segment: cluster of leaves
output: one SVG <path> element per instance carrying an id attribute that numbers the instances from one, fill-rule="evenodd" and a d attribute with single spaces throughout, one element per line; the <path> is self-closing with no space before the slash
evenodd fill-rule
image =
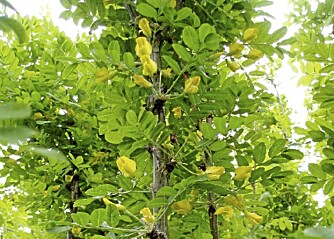
<path id="1" fill-rule="evenodd" d="M 100 37 L 84 36 L 77 42 L 72 41 L 46 20 L 19 18 L 31 40 L 23 44 L 9 36 L 10 42 L 0 41 L 1 77 L 0 102 L 17 102 L 0 107 L 0 118 L 4 133 L 0 135 L 1 144 L 17 143 L 20 149 L 7 153 L 1 160 L 3 164 L 0 174 L 7 177 L 4 187 L 15 186 L 22 191 L 15 193 L 15 206 L 24 208 L 31 217 L 31 223 L 47 229 L 52 237 L 62 237 L 67 233 L 69 238 L 157 238 L 157 225 L 168 214 L 169 238 L 214 238 L 218 237 L 277 238 L 290 236 L 318 223 L 322 211 L 318 212 L 306 186 L 299 184 L 307 178 L 298 176 L 294 160 L 303 159 L 303 153 L 292 147 L 285 133 L 289 121 L 284 127 L 279 123 L 283 113 L 278 110 L 281 103 L 258 82 L 256 77 L 265 74 L 259 70 L 247 74 L 246 67 L 258 64 L 258 60 L 264 56 L 273 61 L 278 57 L 283 58 L 287 51 L 281 46 L 292 43 L 291 39 L 282 41 L 287 29 L 282 28 L 270 33 L 270 22 L 253 23 L 253 19 L 264 12 L 257 9 L 269 1 L 219 0 L 215 1 L 98 1 L 60 0 L 66 9 L 61 15 L 93 30 L 99 27 L 104 28 Z M 319 165 L 313 165 L 318 187 L 332 183 L 331 158 Z M 151 189 L 157 174 L 167 174 L 168 184 Z M 34 129 L 35 134 L 26 135 L 27 128 L 21 128 L 7 118 L 11 109 L 16 120 L 20 116 L 19 124 Z M 331 127 L 317 123 L 313 134 L 327 133 L 333 137 Z M 21 114 L 16 104 L 28 105 L 33 114 Z M 158 173 L 154 165 L 163 161 L 164 168 Z M 332 152 L 332 144 L 328 144 L 326 152 Z M 217 220 L 217 228 L 213 228 L 213 219 Z M 319 169 L 328 173 L 320 176 Z M 329 217 L 324 226 L 331 224 Z M 33 231 L 43 229 L 30 227 Z M 142 56 L 149 55 L 149 60 Z"/>

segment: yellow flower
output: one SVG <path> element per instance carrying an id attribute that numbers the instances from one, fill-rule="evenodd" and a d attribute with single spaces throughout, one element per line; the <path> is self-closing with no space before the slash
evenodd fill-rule
<path id="1" fill-rule="evenodd" d="M 225 168 L 220 166 L 209 166 L 208 168 L 207 166 L 205 173 L 207 173 L 208 177 L 208 178 L 210 181 L 213 180 L 219 180 L 220 176 L 225 172 Z"/>
<path id="2" fill-rule="evenodd" d="M 255 39 L 256 38 L 259 31 L 257 28 L 249 28 L 245 30 L 243 35 L 243 39 L 245 42 L 249 42 Z"/>
<path id="3" fill-rule="evenodd" d="M 170 68 L 165 69 L 161 70 L 162 75 L 167 78 L 171 78 L 172 76 L 172 69 Z"/>
<path id="4" fill-rule="evenodd" d="M 133 80 L 134 78 L 134 83 L 141 87 L 149 88 L 152 87 L 152 83 L 151 83 L 148 81 L 142 76 L 135 74 L 134 73 Z"/>
<path id="5" fill-rule="evenodd" d="M 179 214 L 185 214 L 189 213 L 192 209 L 192 205 L 191 205 L 189 200 L 185 199 L 184 200 L 178 201 L 173 203 L 171 207 L 172 207 L 172 209 L 176 211 Z"/>
<path id="6" fill-rule="evenodd" d="M 120 156 L 116 161 L 117 166 L 120 171 L 127 177 L 132 176 L 135 174 L 136 168 L 136 162 L 133 160 L 132 160 L 125 156 Z"/>
<path id="7" fill-rule="evenodd" d="M 105 205 L 113 204 L 109 199 L 105 198 L 103 198 L 103 201 Z"/>
<path id="8" fill-rule="evenodd" d="M 236 43 L 232 43 L 231 45 L 230 43 L 229 50 L 229 55 L 235 56 L 236 57 L 240 57 L 242 52 L 244 48 L 244 45 Z"/>
<path id="9" fill-rule="evenodd" d="M 251 175 L 252 167 L 250 166 L 241 166 L 237 168 L 235 172 L 235 176 L 234 176 L 233 180 L 238 181 L 242 181 L 250 177 Z"/>
<path id="10" fill-rule="evenodd" d="M 233 211 L 234 211 L 232 207 L 230 206 L 222 206 L 224 207 L 220 207 L 216 210 L 215 215 L 222 215 L 226 217 L 227 218 L 232 218 L 233 216 Z"/>
<path id="11" fill-rule="evenodd" d="M 175 8 L 176 6 L 176 0 L 170 0 L 169 3 L 169 5 L 171 8 Z"/>
<path id="12" fill-rule="evenodd" d="M 227 64 L 228 68 L 230 69 L 234 72 L 236 72 L 239 68 L 240 70 L 240 65 L 233 61 L 232 62 L 228 61 Z"/>
<path id="13" fill-rule="evenodd" d="M 263 217 L 255 213 L 250 213 L 246 211 L 245 214 L 246 218 L 251 221 L 251 223 L 255 225 L 260 223 L 261 221 L 262 223 Z"/>
<path id="14" fill-rule="evenodd" d="M 148 75 L 152 77 L 154 73 L 158 72 L 157 71 L 157 64 L 151 59 L 149 55 L 142 55 L 140 59 L 143 65 L 143 75 Z"/>
<path id="15" fill-rule="evenodd" d="M 144 55 L 150 55 L 152 52 L 152 48 L 151 44 L 147 41 L 145 37 L 139 37 L 136 39 L 136 43 L 137 43 L 135 48 L 136 54 L 138 57 L 142 57 Z"/>
<path id="16" fill-rule="evenodd" d="M 195 76 L 190 78 L 185 81 L 185 86 L 184 93 L 196 93 L 198 90 L 198 86 L 200 82 L 201 79 L 200 76 Z"/>
<path id="17" fill-rule="evenodd" d="M 151 37 L 152 32 L 151 31 L 150 24 L 149 26 L 149 21 L 145 18 L 141 18 L 139 22 L 139 27 L 142 31 L 145 36 L 147 37 Z"/>
<path id="18" fill-rule="evenodd" d="M 182 110 L 181 107 L 176 107 L 172 109 L 173 114 L 174 112 L 174 117 L 177 118 L 181 118 L 182 114 Z"/>
<path id="19" fill-rule="evenodd" d="M 235 207 L 240 210 L 243 210 L 245 205 L 243 204 L 245 203 L 244 199 L 242 195 L 230 195 L 225 198 L 225 202 L 231 206 Z"/>
<path id="20" fill-rule="evenodd" d="M 255 60 L 258 60 L 263 57 L 263 55 L 262 51 L 255 49 L 251 49 L 249 53 L 247 53 L 249 54 L 245 56 L 249 59 Z"/>
<path id="21" fill-rule="evenodd" d="M 152 214 L 149 208 L 143 208 L 140 212 L 140 214 L 144 215 L 143 216 L 143 220 L 147 222 L 147 223 L 151 223 L 154 222 L 155 218 Z"/>
<path id="22" fill-rule="evenodd" d="M 96 77 L 95 81 L 99 83 L 101 83 L 108 80 L 109 78 L 109 72 L 107 68 L 103 67 L 96 72 Z"/>

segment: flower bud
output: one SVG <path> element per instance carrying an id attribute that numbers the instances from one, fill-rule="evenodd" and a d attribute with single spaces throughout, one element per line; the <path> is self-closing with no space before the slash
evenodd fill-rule
<path id="1" fill-rule="evenodd" d="M 176 7 L 176 0 L 169 0 L 169 7 L 174 8 Z"/>
<path id="2" fill-rule="evenodd" d="M 95 81 L 99 83 L 101 83 L 107 81 L 109 78 L 109 72 L 107 68 L 103 67 L 99 69 L 96 73 L 96 77 Z"/>
<path id="3" fill-rule="evenodd" d="M 245 215 L 247 219 L 251 221 L 251 223 L 255 225 L 260 223 L 261 221 L 262 223 L 263 217 L 255 213 L 253 213 L 245 212 Z"/>
<path id="4" fill-rule="evenodd" d="M 208 176 L 209 181 L 215 180 L 219 180 L 220 176 L 225 173 L 225 168 L 221 166 L 210 166 L 206 168 L 205 172 Z"/>
<path id="5" fill-rule="evenodd" d="M 137 43 L 135 48 L 136 54 L 138 57 L 142 57 L 144 55 L 150 55 L 152 52 L 152 48 L 151 44 L 147 41 L 145 37 L 139 37 L 136 39 L 136 43 Z"/>
<path id="6" fill-rule="evenodd" d="M 126 177 L 133 176 L 135 174 L 136 170 L 136 162 L 133 160 L 132 160 L 125 156 L 120 156 L 116 161 L 117 166 L 120 172 L 121 171 L 124 175 Z"/>
<path id="7" fill-rule="evenodd" d="M 232 43 L 231 45 L 230 43 L 229 50 L 229 55 L 237 57 L 240 57 L 242 52 L 244 48 L 244 45 L 236 43 Z"/>
<path id="8" fill-rule="evenodd" d="M 172 69 L 170 68 L 165 69 L 161 70 L 162 75 L 167 78 L 171 78 L 172 76 Z"/>
<path id="9" fill-rule="evenodd" d="M 182 112 L 181 107 L 176 107 L 172 109 L 173 114 L 174 112 L 174 117 L 177 118 L 181 118 L 182 114 Z"/>
<path id="10" fill-rule="evenodd" d="M 235 207 L 240 210 L 243 210 L 245 206 L 245 202 L 243 196 L 241 195 L 230 195 L 225 198 L 225 202 L 231 206 Z"/>
<path id="11" fill-rule="evenodd" d="M 172 209 L 176 211 L 179 214 L 185 214 L 189 213 L 192 209 L 192 205 L 191 205 L 189 200 L 185 199 L 184 200 L 178 201 L 173 203 L 171 207 L 172 207 Z"/>
<path id="12" fill-rule="evenodd" d="M 232 70 L 234 72 L 235 72 L 240 69 L 240 65 L 237 63 L 233 61 L 232 62 L 228 61 L 227 64 L 228 68 Z"/>
<path id="13" fill-rule="evenodd" d="M 245 56 L 249 59 L 255 60 L 258 60 L 263 57 L 263 55 L 262 51 L 255 49 L 251 49 L 249 53 L 247 53 L 249 54 Z"/>
<path id="14" fill-rule="evenodd" d="M 151 59 L 149 55 L 144 55 L 140 58 L 143 65 L 143 75 L 147 75 L 152 77 L 155 72 L 156 74 L 157 70 L 157 64 Z"/>
<path id="15" fill-rule="evenodd" d="M 155 218 L 152 214 L 149 208 L 143 208 L 140 212 L 140 214 L 144 215 L 143 216 L 143 220 L 148 223 L 153 223 L 155 219 Z"/>
<path id="16" fill-rule="evenodd" d="M 245 42 L 249 42 L 255 39 L 256 38 L 259 31 L 257 28 L 249 28 L 245 30 L 243 36 L 244 43 Z"/>
<path id="17" fill-rule="evenodd" d="M 250 166 L 241 166 L 237 168 L 235 172 L 235 176 L 234 176 L 233 180 L 238 181 L 242 181 L 250 177 L 251 175 L 252 167 Z"/>
<path id="18" fill-rule="evenodd" d="M 198 90 L 198 86 L 200 82 L 201 79 L 200 76 L 195 76 L 190 78 L 185 81 L 185 86 L 184 93 L 188 93 L 186 94 L 192 93 L 196 93 Z"/>
<path id="19" fill-rule="evenodd" d="M 134 83 L 141 87 L 149 88 L 152 87 L 152 83 L 151 83 L 148 81 L 142 76 L 136 74 L 133 76 L 134 82 Z"/>
<path id="20" fill-rule="evenodd" d="M 151 37 L 152 32 L 151 31 L 150 24 L 149 26 L 149 21 L 145 18 L 141 18 L 139 22 L 139 27 L 142 31 L 145 36 L 147 37 Z"/>
<path id="21" fill-rule="evenodd" d="M 216 210 L 215 215 L 222 215 L 226 217 L 227 218 L 232 218 L 233 216 L 233 211 L 234 211 L 232 207 L 228 205 L 226 206 L 220 207 Z"/>

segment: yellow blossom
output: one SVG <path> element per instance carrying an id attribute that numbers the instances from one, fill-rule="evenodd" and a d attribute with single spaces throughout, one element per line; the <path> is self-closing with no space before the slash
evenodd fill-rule
<path id="1" fill-rule="evenodd" d="M 135 74 L 134 73 L 133 80 L 134 78 L 134 83 L 138 85 L 139 86 L 143 87 L 148 88 L 152 87 L 152 83 L 151 83 L 148 81 L 142 76 Z"/>
<path id="2" fill-rule="evenodd" d="M 143 75 L 148 75 L 152 77 L 154 73 L 158 72 L 157 71 L 157 64 L 151 59 L 149 55 L 142 55 L 140 59 L 143 65 Z"/>
<path id="3" fill-rule="evenodd" d="M 133 160 L 132 160 L 125 156 L 120 156 L 116 161 L 117 166 L 120 171 L 127 177 L 132 176 L 135 174 L 136 168 L 136 162 Z"/>
<path id="4" fill-rule="evenodd" d="M 242 195 L 230 195 L 225 198 L 225 202 L 231 206 L 235 207 L 240 210 L 243 210 L 245 205 L 244 206 L 245 202 L 244 199 Z"/>
<path id="5" fill-rule="evenodd" d="M 182 114 L 182 110 L 181 107 L 176 107 L 172 109 L 173 114 L 174 112 L 174 117 L 177 118 L 181 118 Z"/>
<path id="6" fill-rule="evenodd" d="M 257 28 L 249 28 L 245 30 L 243 35 L 243 39 L 245 42 L 249 42 L 255 39 L 256 38 L 259 31 Z"/>
<path id="7" fill-rule="evenodd" d="M 208 176 L 208 178 L 210 181 L 213 180 L 219 180 L 220 176 L 225 172 L 225 168 L 221 166 L 211 166 L 207 167 L 205 172 Z"/>
<path id="8" fill-rule="evenodd" d="M 263 217 L 255 213 L 250 213 L 246 211 L 245 214 L 246 218 L 251 221 L 251 223 L 255 225 L 260 223 L 261 221 L 262 223 Z"/>
<path id="9" fill-rule="evenodd" d="M 169 0 L 169 5 L 171 8 L 175 8 L 176 6 L 176 0 Z"/>
<path id="10" fill-rule="evenodd" d="M 258 60 L 263 57 L 263 55 L 262 51 L 255 49 L 251 49 L 249 53 L 247 53 L 249 54 L 245 56 L 249 59 L 255 60 Z"/>
<path id="11" fill-rule="evenodd" d="M 222 215 L 226 217 L 227 218 L 232 218 L 233 216 L 233 211 L 234 211 L 232 207 L 228 205 L 228 206 L 219 207 L 216 211 L 215 214 L 218 215 Z"/>
<path id="12" fill-rule="evenodd" d="M 165 69 L 161 70 L 162 75 L 167 78 L 171 78 L 172 76 L 172 69 L 170 68 Z"/>
<path id="13" fill-rule="evenodd" d="M 242 52 L 244 48 L 244 45 L 236 43 L 232 43 L 231 45 L 230 43 L 229 50 L 229 55 L 235 56 L 236 57 L 240 57 Z"/>
<path id="14" fill-rule="evenodd" d="M 191 205 L 189 200 L 185 199 L 184 200 L 178 201 L 173 203 L 171 207 L 172 207 L 172 209 L 176 211 L 179 214 L 185 214 L 189 213 L 192 209 L 192 205 Z"/>
<path id="15" fill-rule="evenodd" d="M 95 81 L 99 83 L 106 81 L 109 79 L 109 72 L 107 68 L 103 67 L 99 69 L 96 73 L 96 77 Z"/>
<path id="16" fill-rule="evenodd" d="M 151 223 L 154 222 L 155 218 L 152 214 L 149 208 L 143 208 L 140 212 L 140 214 L 144 215 L 143 216 L 143 220 L 147 222 L 147 223 Z"/>
<path id="17" fill-rule="evenodd" d="M 250 166 L 241 166 L 237 168 L 235 172 L 235 176 L 234 176 L 233 180 L 238 181 L 242 181 L 250 177 L 251 175 L 252 167 Z"/>
<path id="18" fill-rule="evenodd" d="M 103 198 L 103 201 L 105 205 L 113 204 L 109 199 L 105 198 Z"/>
<path id="19" fill-rule="evenodd" d="M 145 18 L 141 18 L 139 22 L 139 27 L 142 31 L 145 36 L 147 37 L 151 37 L 152 32 L 151 31 L 150 24 L 149 26 L 149 21 Z"/>
<path id="20" fill-rule="evenodd" d="M 184 93 L 196 93 L 198 90 L 198 86 L 200 82 L 201 79 L 200 76 L 195 76 L 190 78 L 185 81 L 185 86 Z"/>
<path id="21" fill-rule="evenodd" d="M 230 69 L 234 72 L 236 72 L 239 68 L 240 70 L 240 65 L 233 61 L 232 62 L 228 61 L 227 64 L 228 68 Z"/>
<path id="22" fill-rule="evenodd" d="M 137 43 L 135 48 L 136 54 L 138 57 L 142 57 L 144 55 L 150 55 L 152 52 L 152 48 L 151 44 L 147 41 L 145 37 L 139 37 L 136 39 L 136 43 Z"/>

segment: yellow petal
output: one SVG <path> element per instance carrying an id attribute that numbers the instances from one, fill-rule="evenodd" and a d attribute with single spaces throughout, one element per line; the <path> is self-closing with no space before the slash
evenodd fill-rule
<path id="1" fill-rule="evenodd" d="M 232 207 L 230 206 L 222 206 L 224 207 L 220 207 L 216 210 L 215 214 L 218 215 L 222 215 L 228 218 L 232 218 L 233 216 L 233 211 L 234 211 Z"/>
<path id="2" fill-rule="evenodd" d="M 149 223 L 150 223 L 154 222 L 155 218 L 152 214 L 149 208 L 143 208 L 140 212 L 143 216 L 143 220 Z"/>
<path id="3" fill-rule="evenodd" d="M 205 173 L 207 173 L 208 177 L 208 178 L 210 181 L 215 180 L 219 180 L 220 176 L 225 173 L 225 168 L 220 166 L 209 166 L 208 168 L 207 166 Z"/>
<path id="4" fill-rule="evenodd" d="M 242 181 L 250 177 L 251 176 L 252 166 L 241 166 L 237 168 L 235 172 L 235 178 L 234 176 L 233 180 L 238 181 Z"/>
<path id="5" fill-rule="evenodd" d="M 172 76 L 172 69 L 170 68 L 165 69 L 161 70 L 162 75 L 167 78 L 171 78 Z"/>
<path id="6" fill-rule="evenodd" d="M 263 217 L 255 213 L 253 213 L 245 212 L 245 215 L 247 219 L 251 221 L 251 223 L 255 225 L 260 223 L 261 221 L 262 223 Z"/>
<path id="7" fill-rule="evenodd" d="M 120 156 L 116 161 L 117 166 L 120 171 L 127 177 L 132 176 L 135 174 L 136 168 L 136 163 L 135 161 L 130 159 L 125 156 Z"/>
<path id="8" fill-rule="evenodd" d="M 182 110 L 181 107 L 176 107 L 172 109 L 173 114 L 174 112 L 174 117 L 177 118 L 181 118 L 182 114 Z"/>
<path id="9" fill-rule="evenodd" d="M 258 60 L 263 57 L 263 55 L 262 51 L 255 49 L 251 49 L 249 53 L 247 53 L 249 54 L 245 56 L 249 59 L 255 60 Z"/>
<path id="10" fill-rule="evenodd" d="M 231 45 L 230 43 L 229 50 L 229 55 L 235 56 L 236 57 L 240 57 L 241 54 L 244 48 L 244 45 L 236 43 L 232 43 Z"/>
<path id="11" fill-rule="evenodd" d="M 146 37 L 139 37 L 136 39 L 136 43 L 137 43 L 135 48 L 136 54 L 138 57 L 142 57 L 144 55 L 150 55 L 152 52 L 152 47 L 150 43 L 146 40 Z"/>
<path id="12" fill-rule="evenodd" d="M 113 204 L 109 199 L 105 198 L 103 198 L 103 201 L 105 205 Z"/>
<path id="13" fill-rule="evenodd" d="M 231 206 L 235 207 L 240 210 L 243 210 L 245 206 L 245 204 L 244 206 L 245 203 L 244 199 L 242 195 L 230 195 L 225 198 L 225 202 Z"/>
<path id="14" fill-rule="evenodd" d="M 192 93 L 196 93 L 198 90 L 198 86 L 200 82 L 201 79 L 200 76 L 195 76 L 190 78 L 185 81 L 185 86 L 184 93 L 188 93 L 186 94 Z"/>
<path id="15" fill-rule="evenodd" d="M 134 82 L 134 83 L 141 87 L 149 88 L 152 87 L 152 83 L 151 83 L 148 81 L 142 76 L 136 74 L 133 76 Z"/>
<path id="16" fill-rule="evenodd" d="M 172 207 L 172 209 L 176 211 L 179 214 L 185 214 L 189 213 L 192 209 L 192 205 L 191 205 L 189 200 L 185 199 L 184 200 L 178 201 L 173 203 L 171 207 Z"/>
<path id="17" fill-rule="evenodd" d="M 245 30 L 243 35 L 243 39 L 245 42 L 249 42 L 255 39 L 256 38 L 259 31 L 257 28 L 249 28 Z"/>
<path id="18" fill-rule="evenodd" d="M 158 72 L 157 71 L 157 64 L 151 59 L 149 55 L 143 55 L 140 59 L 143 65 L 143 75 L 148 75 L 152 77 L 154 73 Z"/>
<path id="19" fill-rule="evenodd" d="M 176 0 L 169 0 L 169 5 L 171 8 L 175 8 L 176 6 Z"/>
<path id="20" fill-rule="evenodd" d="M 151 29 L 149 23 L 149 21 L 145 18 L 141 18 L 139 22 L 139 27 L 142 31 L 145 36 L 147 37 L 151 37 Z"/>

